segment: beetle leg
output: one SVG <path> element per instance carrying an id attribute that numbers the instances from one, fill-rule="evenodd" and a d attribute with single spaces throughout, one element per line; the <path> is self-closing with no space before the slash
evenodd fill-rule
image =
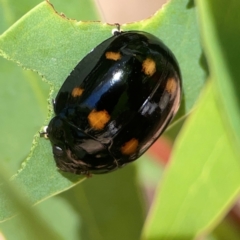
<path id="1" fill-rule="evenodd" d="M 48 126 L 44 126 L 43 129 L 43 131 L 39 132 L 40 137 L 44 137 L 44 138 L 48 139 L 48 135 L 47 130 Z"/>

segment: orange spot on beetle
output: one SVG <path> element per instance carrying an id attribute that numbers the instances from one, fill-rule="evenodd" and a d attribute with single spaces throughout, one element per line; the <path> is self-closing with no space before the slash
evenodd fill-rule
<path id="1" fill-rule="evenodd" d="M 122 154 L 126 155 L 130 155 L 136 152 L 137 148 L 139 144 L 139 142 L 136 138 L 132 138 L 132 139 L 125 143 L 124 144 L 121 148 L 121 150 Z"/>
<path id="2" fill-rule="evenodd" d="M 90 126 L 96 130 L 102 130 L 109 121 L 111 117 L 110 117 L 109 113 L 105 110 L 97 111 L 95 109 L 93 110 L 92 110 L 88 116 L 88 119 Z"/>
<path id="3" fill-rule="evenodd" d="M 106 52 L 105 55 L 106 59 L 112 60 L 116 61 L 121 59 L 121 53 L 119 52 Z"/>
<path id="4" fill-rule="evenodd" d="M 142 70 L 146 75 L 151 76 L 156 72 L 156 64 L 154 60 L 149 58 L 148 58 L 144 60 L 142 64 Z"/>
<path id="5" fill-rule="evenodd" d="M 177 88 L 177 83 L 175 79 L 176 78 L 169 78 L 167 81 L 166 86 L 165 88 L 168 93 L 172 94 L 176 92 Z"/>
<path id="6" fill-rule="evenodd" d="M 75 87 L 72 91 L 71 93 L 72 97 L 75 97 L 73 98 L 81 96 L 84 90 L 85 89 L 83 89 L 79 87 Z"/>

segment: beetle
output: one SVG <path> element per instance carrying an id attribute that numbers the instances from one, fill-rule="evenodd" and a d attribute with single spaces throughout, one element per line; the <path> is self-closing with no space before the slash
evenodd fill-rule
<path id="1" fill-rule="evenodd" d="M 53 104 L 55 115 L 48 124 L 45 132 L 51 143 L 53 155 L 58 168 L 63 171 L 86 175 L 106 173 L 119 168 L 139 158 L 160 136 L 175 115 L 179 107 L 181 98 L 181 74 L 177 60 L 170 50 L 160 39 L 149 33 L 141 31 L 130 31 L 122 32 L 118 31 L 111 37 L 101 43 L 81 60 L 66 79 L 59 91 Z"/>

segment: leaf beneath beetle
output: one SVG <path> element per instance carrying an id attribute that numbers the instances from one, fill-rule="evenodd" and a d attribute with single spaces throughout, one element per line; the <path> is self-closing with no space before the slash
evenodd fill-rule
<path id="1" fill-rule="evenodd" d="M 110 36 L 112 26 L 105 24 L 93 22 L 78 22 L 57 14 L 48 2 L 43 2 L 23 17 L 0 37 L 0 52 L 3 56 L 16 62 L 25 68 L 36 71 L 46 79 L 51 84 L 52 88 L 51 99 L 55 96 L 57 91 L 70 72 L 81 59 L 85 55 L 98 44 Z M 188 1 L 186 0 L 168 2 L 164 9 L 160 11 L 151 18 L 137 23 L 122 26 L 123 30 L 132 29 L 150 32 L 162 39 L 173 51 L 179 61 L 183 76 L 184 82 L 185 93 L 182 105 L 182 110 L 179 116 L 185 115 L 192 107 L 203 85 L 205 72 L 200 66 L 201 56 L 201 51 L 195 17 L 194 9 L 188 7 Z M 62 174 L 56 170 L 51 151 L 51 147 L 49 142 L 39 138 L 37 133 L 34 144 L 30 157 L 24 162 L 21 169 L 12 180 L 17 184 L 22 186 L 32 203 L 36 203 L 44 199 L 67 189 L 83 178 L 69 174 Z M 1 219 L 5 219 L 13 214 L 9 208 L 1 209 L 1 206 L 7 206 L 1 193 L 0 205 Z"/>

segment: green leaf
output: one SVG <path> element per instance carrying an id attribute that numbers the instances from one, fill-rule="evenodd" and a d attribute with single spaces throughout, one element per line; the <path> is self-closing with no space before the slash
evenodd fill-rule
<path id="1" fill-rule="evenodd" d="M 201 26 L 203 34 L 203 43 L 205 48 L 205 52 L 208 59 L 209 66 L 211 69 L 211 74 L 212 75 L 219 93 L 219 103 L 223 109 L 221 110 L 222 117 L 226 119 L 231 126 L 231 133 L 234 138 L 236 144 L 240 147 L 240 99 L 239 95 L 240 89 L 240 83 L 239 79 L 240 73 L 239 63 L 240 49 L 239 38 L 240 40 L 240 14 L 239 16 L 240 2 L 237 0 L 232 0 L 227 3 L 223 0 L 214 0 L 210 1 L 204 0 L 205 1 L 198 0 L 199 10 L 199 15 L 202 22 Z"/>
<path id="2" fill-rule="evenodd" d="M 34 210 L 40 211 L 45 223 L 61 236 L 65 239 L 73 240 L 77 239 L 92 240 L 102 239 L 107 240 L 123 240 L 139 239 L 145 216 L 145 208 L 143 205 L 141 192 L 137 183 L 138 179 L 134 165 L 130 166 L 106 175 L 96 176 L 59 195 L 45 201 L 34 208 Z M 0 224 L 0 227 L 7 240 L 16 239 L 21 240 L 32 239 L 26 237 L 30 229 L 21 223 L 21 214 L 10 221 Z M 20 224 L 21 230 L 18 232 L 12 231 L 13 227 L 18 229 Z"/>
<path id="3" fill-rule="evenodd" d="M 240 164 L 239 162 L 240 154 L 232 143 L 232 140 L 227 131 L 228 127 L 222 118 L 212 82 L 208 86 L 201 98 L 197 108 L 186 122 L 180 134 L 173 153 L 172 160 L 164 174 L 163 180 L 147 223 L 146 223 L 143 239 L 194 239 L 197 235 L 202 234 L 202 229 L 212 228 L 217 223 L 232 204 L 236 198 L 239 192 L 240 172 Z"/>
<path id="4" fill-rule="evenodd" d="M 59 240 L 63 238 L 59 235 L 52 229 L 47 225 L 39 212 L 30 208 L 27 204 L 26 199 L 22 197 L 18 188 L 12 184 L 14 183 L 9 183 L 8 178 L 6 173 L 7 171 L 1 165 L 0 172 L 0 181 L 2 185 L 2 190 L 4 191 L 5 197 L 8 201 L 8 204 L 12 206 L 10 207 L 21 212 L 21 214 L 18 219 L 22 228 L 29 229 L 25 233 L 25 239 L 34 239 L 39 240 L 46 239 Z M 12 227 L 11 231 L 15 233 L 14 237 L 18 239 L 18 235 L 17 231 L 18 227 L 14 232 Z M 2 230 L 2 225 L 1 228 Z"/>
<path id="5" fill-rule="evenodd" d="M 63 1 L 55 0 L 49 1 L 53 4 L 58 12 L 64 12 L 64 14 L 70 18 L 74 18 L 83 21 L 95 21 L 100 19 L 94 0 L 80 0 L 82 1 L 74 0 Z M 26 0 L 20 1 L 10 0 L 0 1 L 0 32 L 4 32 L 2 31 L 5 30 L 22 16 L 28 11 L 38 4 L 42 2 L 42 0 Z"/>
<path id="6" fill-rule="evenodd" d="M 139 239 L 145 216 L 145 209 L 142 202 L 143 197 L 137 182 L 138 181 L 135 168 L 133 165 L 109 174 L 96 176 L 73 188 L 69 191 L 60 195 L 71 203 L 76 212 L 80 213 L 83 220 L 80 231 L 81 239 L 88 240 L 98 239 L 111 240 L 113 239 L 118 240 L 126 240 Z"/>
<path id="7" fill-rule="evenodd" d="M 0 111 L 2 112 L 0 130 L 1 134 L 0 138 L 1 152 L 1 161 L 8 165 L 8 169 L 13 175 L 18 170 L 23 159 L 26 158 L 32 143 L 33 136 L 39 129 L 47 115 L 47 98 L 49 90 L 49 86 L 40 80 L 40 76 L 33 72 L 24 70 L 14 63 L 1 58 L 0 61 L 0 80 L 0 96 L 5 100 L 0 102 Z M 9 1 L 0 1 L 0 10 L 2 14 L 0 12 L 0 32 L 15 21 L 32 6 L 34 6 L 34 0 L 29 2 L 28 1 L 16 2 L 13 4 Z"/>
<path id="8" fill-rule="evenodd" d="M 50 99 L 54 97 L 58 89 L 71 71 L 83 56 L 87 54 L 90 50 L 105 39 L 109 37 L 113 26 L 100 23 L 80 22 L 68 19 L 61 15 L 57 14 L 48 2 L 43 2 L 23 17 L 7 31 L 0 36 L 0 53 L 6 58 L 12 60 L 25 68 L 36 71 L 50 83 L 51 87 L 51 94 Z M 186 0 L 168 2 L 163 10 L 159 11 L 154 17 L 137 23 L 122 26 L 123 30 L 131 29 L 148 31 L 161 38 L 171 48 L 178 58 L 182 71 L 184 88 L 186 89 L 179 117 L 189 112 L 195 101 L 204 83 L 204 79 L 205 73 L 199 62 L 201 59 L 201 50 L 196 26 L 195 13 L 193 8 L 188 8 L 188 1 Z M 14 177 L 13 180 L 19 187 L 22 187 L 32 203 L 37 203 L 44 199 L 67 189 L 83 178 L 69 174 L 63 174 L 57 171 L 52 155 L 50 143 L 43 139 L 39 139 L 38 133 L 35 138 L 32 150 L 29 158 L 25 161 L 20 170 Z M 0 194 L 0 211 L 2 220 L 12 215 L 13 211 L 9 208 L 1 209 L 1 206 L 7 205 L 5 202 L 4 195 Z"/>
<path id="9" fill-rule="evenodd" d="M 93 21 L 100 20 L 100 16 L 97 10 L 96 3 L 95 5 L 94 0 L 80 0 L 82 1 L 76 0 L 61 1 L 57 0 L 51 0 L 51 5 L 52 3 L 57 12 L 63 12 L 64 10 L 64 15 L 72 19 L 78 19 L 82 21 Z"/>
<path id="10" fill-rule="evenodd" d="M 67 201 L 59 196 L 50 198 L 38 205 L 31 210 L 37 213 L 41 213 L 41 216 L 48 228 L 55 232 L 64 239 L 72 240 L 81 239 L 79 234 L 79 230 L 81 227 L 81 218 L 79 215 Z M 25 240 L 36 239 L 37 234 L 42 237 L 42 229 L 39 228 L 38 230 L 34 229 L 33 234 L 35 235 L 30 235 L 32 229 L 29 224 L 24 225 L 23 218 L 23 213 L 11 219 L 0 224 L 1 231 L 6 239 L 10 240 L 14 240 L 16 239 L 21 240 Z M 30 222 L 34 222 L 34 218 L 31 218 Z M 47 238 L 44 239 L 50 239 L 49 237 Z M 39 219 L 39 216 L 36 217 Z"/>
<path id="11" fill-rule="evenodd" d="M 1 18 L 0 25 L 0 31 L 1 33 L 5 30 L 22 16 L 28 11 L 35 6 L 41 2 L 40 0 L 29 0 L 19 1 L 9 0 L 5 0 L 0 2 L 0 20 Z"/>
<path id="12" fill-rule="evenodd" d="M 47 103 L 46 99 L 49 88 L 46 83 L 42 82 L 37 74 L 30 71 L 24 71 L 13 63 L 5 60 L 6 59 L 0 59 L 1 69 L 0 93 L 1 99 L 5 99 L 0 104 L 0 111 L 5 114 L 1 114 L 1 123 L 0 127 L 1 133 L 0 139 L 1 153 L 1 162 L 8 166 L 9 172 L 14 175 L 19 168 L 22 160 L 26 157 L 31 147 L 33 135 L 37 132 L 47 115 Z"/>

